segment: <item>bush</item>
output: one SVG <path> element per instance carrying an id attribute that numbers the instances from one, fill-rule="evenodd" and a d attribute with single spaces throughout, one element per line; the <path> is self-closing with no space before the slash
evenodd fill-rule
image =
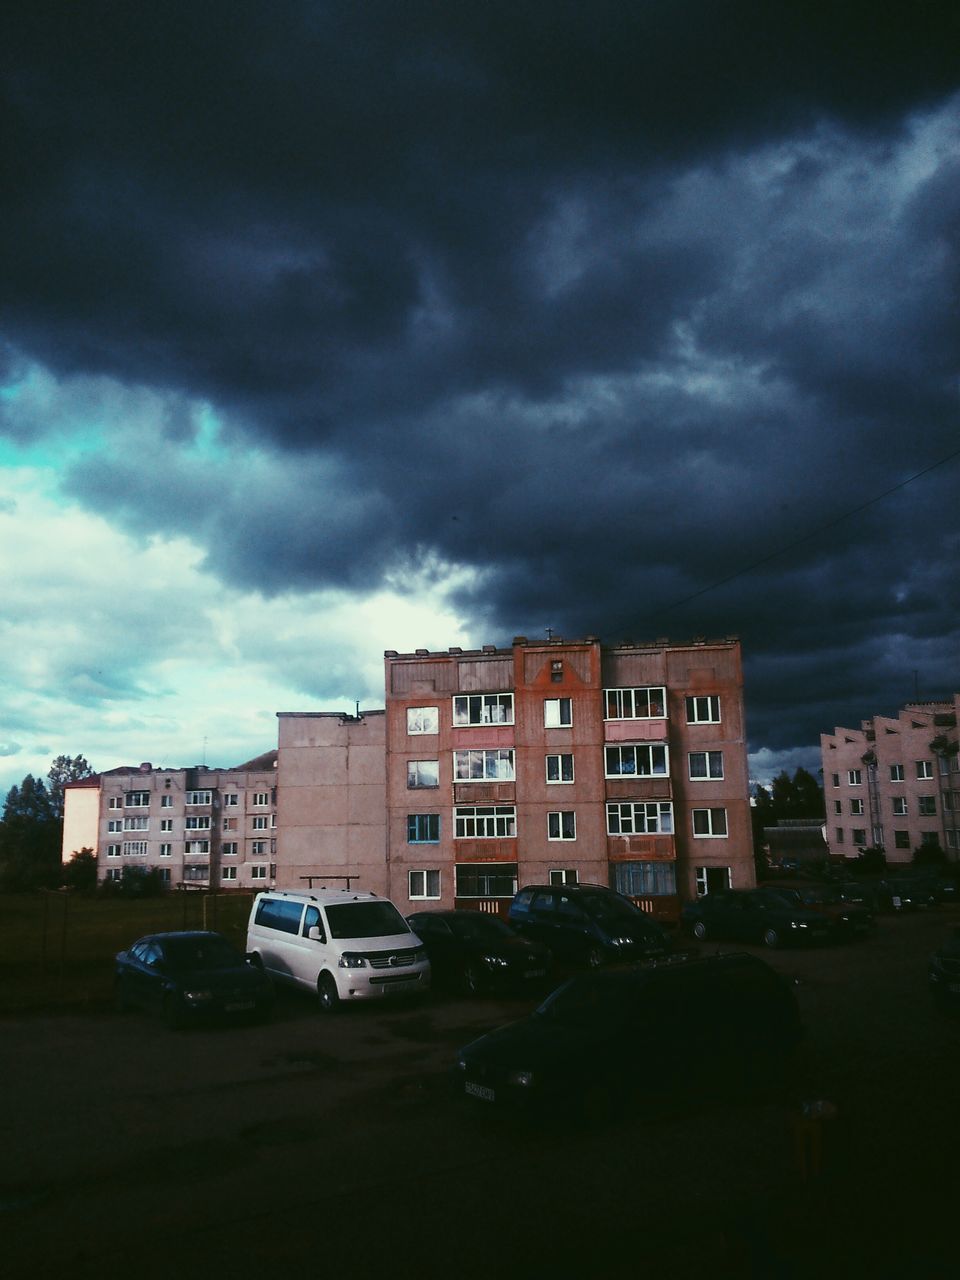
<path id="1" fill-rule="evenodd" d="M 938 844 L 925 844 L 914 848 L 912 859 L 914 865 L 940 869 L 946 861 L 945 853 Z"/>
<path id="2" fill-rule="evenodd" d="M 873 874 L 885 872 L 887 866 L 887 860 L 883 848 L 871 847 L 863 850 L 851 867 L 855 874 Z"/>

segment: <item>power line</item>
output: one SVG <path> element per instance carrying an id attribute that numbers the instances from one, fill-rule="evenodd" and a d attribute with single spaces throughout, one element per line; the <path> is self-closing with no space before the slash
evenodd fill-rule
<path id="1" fill-rule="evenodd" d="M 757 569 L 796 547 L 800 546 L 855 515 L 874 505 L 960 455 L 959 448 L 896 485 L 817 527 L 804 535 L 717 581 L 693 593 L 662 607 L 654 612 L 653 616 L 673 610 Z"/>

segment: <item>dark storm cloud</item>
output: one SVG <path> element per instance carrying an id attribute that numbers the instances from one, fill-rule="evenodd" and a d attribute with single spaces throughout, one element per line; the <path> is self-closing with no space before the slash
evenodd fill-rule
<path id="1" fill-rule="evenodd" d="M 223 578 L 269 593 L 324 584 L 358 587 L 433 559 L 475 567 L 482 576 L 461 603 L 496 638 L 541 626 L 609 638 L 738 631 L 748 644 L 757 740 L 786 746 L 816 734 L 828 706 L 863 695 L 862 714 L 899 696 L 895 638 L 955 635 L 954 553 L 956 463 L 817 540 L 806 535 L 952 451 L 956 437 L 958 167 L 942 156 L 897 167 L 922 118 L 956 114 L 958 14 L 955 4 L 592 3 L 208 3 L 23 5 L 0 42 L 8 184 L 0 215 L 0 332 L 12 360 L 36 359 L 60 376 L 105 376 L 159 392 L 171 451 L 162 490 L 134 457 L 90 458 L 73 467 L 70 491 L 133 529 L 191 534 Z M 231 438 L 292 458 L 224 477 L 176 460 L 196 426 L 176 398 L 210 402 Z M 700 590 L 782 546 L 786 558 L 704 595 Z M 931 679 L 957 681 L 949 653 L 924 649 Z"/>

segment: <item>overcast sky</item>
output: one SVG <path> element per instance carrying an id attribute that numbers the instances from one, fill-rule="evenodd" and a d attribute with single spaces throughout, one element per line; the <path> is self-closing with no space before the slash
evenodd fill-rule
<path id="1" fill-rule="evenodd" d="M 234 764 L 276 745 L 276 711 L 383 706 L 382 650 L 509 642 L 513 635 L 687 640 L 695 635 L 742 637 L 753 777 L 818 762 L 819 732 L 960 688 L 960 491 L 958 247 L 960 225 L 960 10 L 955 2 L 806 4 L 644 0 L 629 3 L 222 0 L 157 3 L 13 0 L 0 19 L 3 175 L 0 220 L 0 790 L 48 768 L 53 755 L 83 753 L 97 769 L 138 762 Z"/>

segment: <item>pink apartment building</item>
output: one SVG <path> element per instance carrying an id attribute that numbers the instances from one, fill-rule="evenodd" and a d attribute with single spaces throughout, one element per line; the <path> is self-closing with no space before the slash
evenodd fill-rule
<path id="1" fill-rule="evenodd" d="M 883 848 L 889 862 L 911 862 L 914 849 L 925 845 L 941 847 L 953 861 L 960 857 L 960 756 L 958 752 L 957 717 L 960 710 L 960 693 L 951 700 L 909 703 L 894 717 L 878 716 L 862 721 L 859 729 L 837 727 L 832 734 L 821 735 L 821 744 L 828 845 L 832 855 L 853 857 L 866 847 Z"/>

